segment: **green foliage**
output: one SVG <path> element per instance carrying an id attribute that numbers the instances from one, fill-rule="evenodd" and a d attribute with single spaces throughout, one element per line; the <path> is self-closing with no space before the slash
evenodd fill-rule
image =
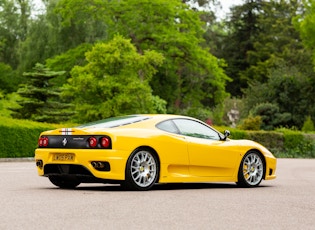
<path id="1" fill-rule="evenodd" d="M 308 132 L 315 131 L 314 123 L 313 122 L 311 118 L 311 116 L 307 116 L 307 117 L 303 125 L 302 130 L 304 132 Z"/>
<path id="2" fill-rule="evenodd" d="M 67 117 L 73 113 L 71 112 L 67 112 L 63 110 L 70 107 L 70 105 L 60 102 L 58 89 L 54 88 L 50 83 L 49 80 L 61 75 L 65 73 L 63 71 L 59 72 L 55 72 L 51 71 L 43 65 L 38 63 L 34 68 L 34 72 L 24 73 L 24 76 L 28 77 L 29 81 L 27 84 L 21 85 L 17 93 L 21 96 L 21 100 L 18 101 L 20 108 L 10 108 L 13 112 L 12 115 L 14 118 L 27 119 L 31 119 L 36 121 L 47 122 L 60 122 L 70 119 Z"/>
<path id="3" fill-rule="evenodd" d="M 262 123 L 262 118 L 259 116 L 249 116 L 249 117 L 243 120 L 241 124 L 240 124 L 238 128 L 244 130 L 260 130 Z"/>
<path id="4" fill-rule="evenodd" d="M 226 86 L 233 96 L 242 96 L 242 89 L 246 89 L 251 81 L 255 80 L 262 83 L 268 81 L 268 74 L 270 70 L 282 65 L 295 66 L 300 72 L 307 73 L 312 72 L 311 54 L 308 50 L 304 49 L 299 33 L 292 24 L 292 20 L 298 15 L 303 15 L 303 5 L 300 0 L 283 1 L 274 0 L 246 1 L 240 5 L 232 7 L 231 11 L 231 15 L 226 21 L 227 35 L 223 35 L 223 39 L 217 43 L 222 47 L 217 53 L 218 57 L 226 59 L 228 65 L 226 69 L 227 74 L 234 80 Z M 313 24 L 311 22 L 308 25 L 311 29 Z M 315 33 L 309 33 L 310 36 Z"/>
<path id="5" fill-rule="evenodd" d="M 301 15 L 297 15 L 294 19 L 294 24 L 297 30 L 299 31 L 303 41 L 303 43 L 312 53 L 313 66 L 315 66 L 315 29 L 313 25 L 314 25 L 315 21 L 315 2 L 312 0 L 305 0 L 304 3 L 305 10 L 305 14 Z"/>
<path id="6" fill-rule="evenodd" d="M 29 23 L 29 33 L 25 41 L 20 44 L 20 61 L 19 72 L 21 73 L 29 71 L 36 63 L 44 63 L 46 59 L 52 58 L 56 55 L 60 55 L 65 52 L 78 46 L 85 43 L 92 44 L 97 41 L 106 39 L 107 26 L 106 26 L 101 19 L 94 18 L 93 9 L 85 14 L 80 9 L 87 5 L 90 1 L 76 1 L 76 6 L 71 11 L 78 9 L 80 12 L 77 18 L 68 23 L 62 22 L 60 13 L 57 8 L 61 1 L 57 0 L 51 1 L 44 1 L 46 7 L 44 12 L 36 12 L 36 18 Z M 94 4 L 98 4 L 96 0 Z M 55 69 L 59 72 L 60 69 Z M 69 2 L 74 2 L 72 1 L 66 0 Z M 65 70 L 69 69 L 61 69 Z"/>
<path id="7" fill-rule="evenodd" d="M 0 90 L 4 91 L 6 93 L 10 93 L 15 91 L 16 90 L 17 90 L 18 85 L 21 81 L 21 79 L 20 78 L 16 76 L 16 72 L 8 65 L 4 63 L 0 62 Z"/>
<path id="8" fill-rule="evenodd" d="M 270 70 L 282 65 L 293 66 L 301 72 L 310 72 L 312 67 L 311 66 L 310 53 L 305 50 L 303 46 L 302 41 L 298 32 L 294 27 L 292 23 L 293 18 L 303 13 L 301 2 L 300 0 L 282 1 L 272 0 L 270 1 L 262 1 L 260 14 L 257 22 L 259 26 L 259 32 L 252 50 L 248 51 L 247 56 L 250 66 L 245 71 L 241 73 L 241 78 L 247 79 L 250 81 L 254 79 L 260 82 L 266 82 L 268 79 L 268 74 Z"/>
<path id="9" fill-rule="evenodd" d="M 225 127 L 214 127 L 218 130 L 223 133 L 225 129 L 230 129 L 232 139 L 247 139 L 255 141 L 263 145 L 269 149 L 276 157 L 293 158 L 315 158 L 315 134 L 307 134 L 296 131 L 283 128 L 279 129 L 275 131 L 246 131 L 238 129 L 232 129 Z"/>
<path id="10" fill-rule="evenodd" d="M 208 48 L 203 48 L 203 24 L 200 19 L 198 12 L 189 9 L 187 5 L 177 0 L 155 0 L 151 1 L 145 0 L 136 0 L 92 1 L 82 4 L 82 0 L 71 1 L 60 1 L 57 10 L 62 15 L 63 23 L 67 25 L 73 21 L 80 20 L 84 20 L 85 16 L 91 17 L 90 11 L 93 11 L 93 18 L 102 19 L 108 26 L 108 37 L 113 38 L 117 33 L 131 39 L 132 44 L 134 44 L 138 52 L 142 54 L 146 50 L 154 50 L 162 54 L 165 59 L 162 65 L 158 67 L 159 71 L 149 83 L 154 93 L 168 102 L 168 112 L 181 113 L 187 109 L 199 107 L 214 107 L 222 102 L 228 94 L 225 91 L 225 83 L 228 79 L 223 70 L 224 60 L 219 60 L 209 53 Z"/>
<path id="11" fill-rule="evenodd" d="M 19 95 L 16 93 L 6 94 L 2 94 L 0 90 L 0 116 L 3 117 L 11 117 L 11 115 L 12 111 L 8 108 L 19 108 L 17 101 L 21 99 Z"/>
<path id="12" fill-rule="evenodd" d="M 296 127 L 301 128 L 305 118 L 305 114 L 315 114 L 315 103 L 315 99 L 313 95 L 315 95 L 314 80 L 311 76 L 303 74 L 297 69 L 293 67 L 282 66 L 281 68 L 275 69 L 270 72 L 268 80 L 266 83 L 262 83 L 256 82 L 251 84 L 249 88 L 244 91 L 245 95 L 245 110 L 249 111 L 253 108 L 258 107 L 255 109 L 257 115 L 264 115 L 265 112 L 267 117 L 262 119 L 265 124 L 264 129 L 271 129 L 275 127 L 285 126 L 286 127 Z M 264 111 L 268 108 L 268 112 Z"/>
<path id="13" fill-rule="evenodd" d="M 188 116 L 194 117 L 203 121 L 207 121 L 209 118 L 213 123 L 212 118 L 213 120 L 213 113 L 212 113 L 210 108 L 191 108 L 184 111 L 183 110 L 183 114 L 184 114 Z"/>
<path id="14" fill-rule="evenodd" d="M 238 5 L 231 8 L 231 16 L 223 24 L 227 29 L 225 34 L 221 35 L 221 39 L 218 43 L 221 49 L 217 53 L 218 57 L 225 59 L 227 63 L 226 74 L 234 80 L 232 82 L 228 82 L 227 87 L 228 92 L 230 92 L 232 96 L 241 96 L 243 88 L 246 88 L 248 83 L 247 80 L 240 77 L 240 73 L 246 70 L 250 65 L 250 59 L 248 59 L 248 52 L 254 49 L 254 43 L 259 40 L 260 24 L 258 21 L 261 16 L 260 13 L 264 1 L 245 1 L 244 4 Z"/>
<path id="15" fill-rule="evenodd" d="M 284 150 L 280 155 L 280 156 L 297 158 L 314 158 L 315 156 L 315 136 L 313 135 L 306 135 L 300 132 L 286 129 L 279 129 L 278 131 L 282 132 L 284 137 Z"/>
<path id="16" fill-rule="evenodd" d="M 276 154 L 278 153 L 282 153 L 287 150 L 286 142 L 283 140 L 285 140 L 285 136 L 282 133 L 270 131 L 248 131 L 250 132 L 246 132 L 246 139 L 252 140 L 257 142 L 261 144 L 267 148 L 272 152 Z"/>
<path id="17" fill-rule="evenodd" d="M 63 97 L 72 98 L 76 108 L 76 121 L 81 122 L 91 121 L 124 114 L 165 112 L 165 102 L 157 96 L 152 96 L 152 91 L 149 85 L 149 82 L 156 72 L 155 67 L 161 65 L 164 59 L 162 55 L 154 51 L 144 51 L 143 55 L 137 53 L 136 48 L 127 40 L 120 36 L 116 36 L 113 40 L 107 43 L 99 43 L 95 45 L 91 51 L 86 53 L 87 65 L 82 67 L 76 66 L 71 72 L 71 77 L 68 84 L 64 88 Z"/>
<path id="18" fill-rule="evenodd" d="M 11 0 L 1 0 L 0 5 L 0 63 L 3 62 L 9 65 L 15 69 L 18 65 L 18 57 L 19 53 L 18 50 L 20 41 L 22 41 L 26 38 L 27 34 L 28 24 L 30 16 L 30 8 L 28 0 L 21 1 Z"/>
<path id="19" fill-rule="evenodd" d="M 152 49 L 164 56 L 163 65 L 152 66 L 157 71 L 145 82 L 151 87 L 150 91 L 153 107 L 158 111 L 165 111 L 165 100 L 168 113 L 195 114 L 203 118 L 209 115 L 215 124 L 229 124 L 226 115 L 228 111 L 223 101 L 230 94 L 242 99 L 245 88 L 244 113 L 240 110 L 241 118 L 247 117 L 251 109 L 262 103 L 271 103 L 278 106 L 281 120 L 290 113 L 291 119 L 286 122 L 278 122 L 278 126 L 302 128 L 306 114 L 311 116 L 311 120 L 315 119 L 314 75 L 313 71 L 315 56 L 314 19 L 315 5 L 314 1 L 289 0 L 291 1 L 265 0 L 243 1 L 240 5 L 234 6 L 227 20 L 215 21 L 214 12 L 209 11 L 212 5 L 220 1 L 138 0 L 113 0 L 109 1 L 89 0 L 65 0 L 43 1 L 46 9 L 31 13 L 32 1 L 1 0 L 0 12 L 0 89 L 3 94 L 1 115 L 10 116 L 5 107 L 14 101 L 7 95 L 16 91 L 21 83 L 29 84 L 21 73 L 32 71 L 36 63 L 47 63 L 47 67 L 54 71 L 66 71 L 65 75 L 55 77 L 48 82 L 61 86 L 70 77 L 69 73 L 75 65 L 86 66 L 85 54 L 96 42 L 109 42 L 117 33 L 129 39 L 140 55 Z M 124 99 L 117 99 L 121 104 Z M 302 46 L 301 37 L 305 45 Z M 127 108 L 126 112 L 133 111 Z M 46 112 L 51 113 L 47 107 Z M 259 83 L 254 83 L 254 78 Z"/>
<path id="20" fill-rule="evenodd" d="M 0 147 L 0 158 L 30 157 L 34 157 L 34 151 L 37 145 L 37 141 L 40 134 L 43 131 L 57 128 L 57 126 L 52 124 L 41 123 L 31 122 L 32 121 L 17 120 L 9 118 L 4 117 L 0 117 L 0 140 L 1 138 Z"/>
<path id="21" fill-rule="evenodd" d="M 70 49 L 66 52 L 48 59 L 46 61 L 46 66 L 52 70 L 57 71 L 65 71 L 65 74 L 63 74 L 52 79 L 51 82 L 53 84 L 60 87 L 67 82 L 67 80 L 70 76 L 70 72 L 73 67 L 77 65 L 81 66 L 86 64 L 85 55 L 86 52 L 91 50 L 93 45 L 84 43 L 72 49 Z"/>
<path id="22" fill-rule="evenodd" d="M 285 125 L 291 118 L 291 114 L 287 113 L 280 113 L 280 111 L 278 105 L 270 103 L 261 103 L 256 106 L 251 110 L 251 114 L 253 114 L 253 116 L 259 116 L 261 119 L 261 123 L 260 127 L 265 130 L 272 130 L 276 127 L 279 127 Z"/>

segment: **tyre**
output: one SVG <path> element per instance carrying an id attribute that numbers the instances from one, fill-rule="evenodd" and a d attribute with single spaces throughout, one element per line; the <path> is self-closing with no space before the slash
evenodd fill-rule
<path id="1" fill-rule="evenodd" d="M 238 180 L 237 184 L 241 187 L 254 187 L 258 186 L 261 182 L 263 178 L 265 171 L 265 165 L 262 156 L 258 152 L 254 151 L 248 151 L 250 152 L 246 153 L 241 162 L 238 173 Z"/>
<path id="2" fill-rule="evenodd" d="M 72 189 L 78 186 L 80 183 L 75 177 L 71 177 L 57 176 L 50 176 L 48 177 L 51 183 L 58 187 L 65 189 Z"/>
<path id="3" fill-rule="evenodd" d="M 130 190 L 141 190 L 143 191 L 148 190 L 157 182 L 159 175 L 159 165 L 157 157 L 155 153 L 150 150 L 146 149 L 138 149 L 131 154 L 127 162 L 125 174 L 125 180 L 122 185 L 125 189 Z"/>

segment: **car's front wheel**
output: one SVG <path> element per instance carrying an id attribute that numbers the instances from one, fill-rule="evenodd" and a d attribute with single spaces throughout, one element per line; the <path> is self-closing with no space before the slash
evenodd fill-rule
<path id="1" fill-rule="evenodd" d="M 58 187 L 65 189 L 72 189 L 76 187 L 80 184 L 80 180 L 79 182 L 75 177 L 55 176 L 50 176 L 48 177 L 51 183 Z"/>
<path id="2" fill-rule="evenodd" d="M 242 187 L 254 187 L 258 186 L 261 182 L 263 178 L 265 170 L 265 167 L 262 155 L 255 151 L 248 151 L 250 152 L 246 153 L 241 162 L 238 173 L 238 180 L 237 184 Z"/>
<path id="3" fill-rule="evenodd" d="M 129 190 L 148 190 L 157 182 L 159 174 L 159 165 L 158 160 L 156 154 L 152 151 L 148 149 L 138 149 L 131 154 L 127 162 L 125 176 L 125 180 L 122 185 Z"/>

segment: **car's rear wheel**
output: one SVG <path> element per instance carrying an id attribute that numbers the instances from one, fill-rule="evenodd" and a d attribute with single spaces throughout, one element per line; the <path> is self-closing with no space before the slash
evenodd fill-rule
<path id="1" fill-rule="evenodd" d="M 75 177 L 63 176 L 50 176 L 48 177 L 51 183 L 58 187 L 65 189 L 72 189 L 76 187 L 80 184 L 80 180 L 79 182 Z"/>
<path id="2" fill-rule="evenodd" d="M 250 152 L 246 153 L 241 162 L 238 173 L 238 180 L 237 184 L 242 187 L 254 187 L 258 186 L 261 182 L 263 178 L 265 170 L 265 165 L 262 156 L 258 152 L 254 151 L 248 151 Z"/>
<path id="3" fill-rule="evenodd" d="M 125 180 L 122 185 L 128 190 L 149 190 L 157 181 L 159 174 L 159 165 L 158 160 L 156 154 L 152 151 L 148 149 L 138 149 L 131 154 L 127 162 L 125 176 Z"/>

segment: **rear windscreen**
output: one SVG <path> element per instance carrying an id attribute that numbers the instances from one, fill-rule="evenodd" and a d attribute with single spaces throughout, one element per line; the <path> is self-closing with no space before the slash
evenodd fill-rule
<path id="1" fill-rule="evenodd" d="M 134 116 L 125 116 L 108 118 L 106 119 L 88 123 L 79 126 L 76 128 L 112 128 L 126 125 L 142 121 L 150 118 L 146 116 L 132 115 Z"/>

